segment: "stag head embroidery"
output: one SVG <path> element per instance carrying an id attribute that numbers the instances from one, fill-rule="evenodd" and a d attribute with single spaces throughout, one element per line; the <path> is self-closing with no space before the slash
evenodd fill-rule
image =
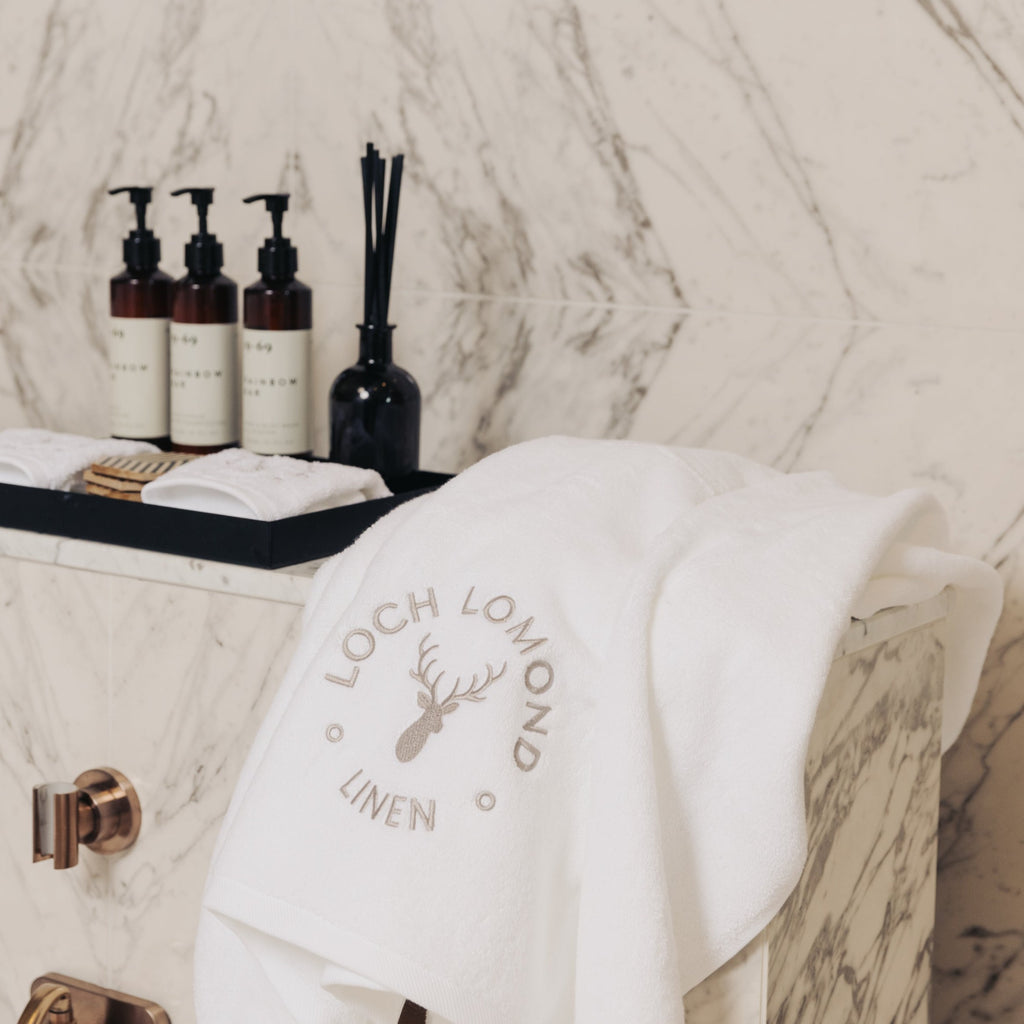
<path id="1" fill-rule="evenodd" d="M 445 674 L 444 670 L 438 671 L 432 683 L 429 677 L 438 660 L 430 655 L 439 648 L 438 644 L 429 644 L 431 634 L 427 633 L 420 642 L 418 666 L 408 674 L 425 689 L 417 693 L 417 702 L 423 712 L 419 719 L 407 728 L 398 739 L 395 750 L 398 760 L 402 762 L 411 761 L 420 753 L 431 733 L 441 732 L 445 716 L 455 711 L 461 701 L 481 702 L 490 686 L 504 675 L 507 667 L 507 661 L 496 674 L 488 663 L 485 678 L 481 683 L 478 674 L 474 674 L 468 686 L 464 688 L 461 677 L 457 677 L 454 685 L 446 697 L 438 699 L 438 688 Z"/>

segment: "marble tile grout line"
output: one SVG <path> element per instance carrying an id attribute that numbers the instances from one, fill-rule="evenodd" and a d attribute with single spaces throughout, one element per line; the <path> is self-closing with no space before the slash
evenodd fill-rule
<path id="1" fill-rule="evenodd" d="M 731 319 L 848 326 L 870 328 L 895 328 L 933 332 L 977 332 L 999 335 L 1020 335 L 1024 328 L 1012 326 L 919 320 L 874 319 L 712 307 L 607 302 L 500 294 L 397 288 L 392 291 L 394 296 L 469 302 L 575 309 L 605 310 L 615 312 L 651 313 Z M 30 271 L 94 276 L 104 281 L 110 277 L 106 271 L 83 265 L 0 260 L 0 271 Z M 304 277 L 313 290 L 325 288 L 347 288 L 355 294 L 359 292 L 358 285 L 340 285 L 336 279 L 312 274 Z M 294 182 L 294 167 L 288 167 L 288 176 Z"/>

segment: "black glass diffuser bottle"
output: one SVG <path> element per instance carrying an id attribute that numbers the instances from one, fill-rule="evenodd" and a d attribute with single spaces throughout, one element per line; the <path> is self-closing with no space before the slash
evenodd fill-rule
<path id="1" fill-rule="evenodd" d="M 387 221 L 384 217 L 384 162 L 371 144 L 362 163 L 366 225 L 366 253 L 364 303 L 364 323 L 357 325 L 360 332 L 359 361 L 338 375 L 330 390 L 330 461 L 377 470 L 387 481 L 397 481 L 419 469 L 420 389 L 411 375 L 392 362 L 392 336 L 394 328 L 387 320 L 403 156 L 394 157 L 387 203 Z"/>
<path id="2" fill-rule="evenodd" d="M 392 362 L 392 325 L 381 327 L 371 323 L 358 325 L 360 333 L 358 362 L 338 375 L 330 390 L 331 460 L 351 465 L 375 469 L 390 481 L 418 470 L 421 397 L 417 383 L 409 373 Z"/>

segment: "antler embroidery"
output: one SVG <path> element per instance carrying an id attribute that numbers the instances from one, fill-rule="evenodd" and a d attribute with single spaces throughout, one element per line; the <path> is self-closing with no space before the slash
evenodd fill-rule
<path id="1" fill-rule="evenodd" d="M 491 666 L 487 664 L 487 677 L 483 683 L 478 686 L 478 675 L 474 673 L 469 689 L 462 693 L 458 692 L 461 684 L 461 678 L 457 676 L 455 686 L 450 694 L 442 702 L 443 714 L 456 709 L 457 702 L 463 700 L 478 702 L 484 699 L 483 694 L 492 684 L 504 674 L 508 663 L 505 663 L 496 675 Z"/>
<path id="2" fill-rule="evenodd" d="M 405 730 L 396 743 L 396 756 L 402 762 L 409 762 L 420 753 L 431 733 L 438 733 L 443 726 L 443 717 L 457 709 L 460 701 L 480 702 L 485 699 L 484 694 L 506 671 L 507 661 L 496 674 L 491 665 L 486 665 L 486 677 L 481 684 L 478 674 L 474 674 L 468 688 L 462 692 L 462 677 L 457 677 L 454 686 L 448 696 L 439 701 L 437 697 L 437 688 L 445 674 L 442 669 L 431 683 L 428 674 L 438 660 L 430 657 L 431 653 L 439 648 L 438 644 L 429 645 L 430 632 L 422 638 L 419 647 L 419 660 L 416 669 L 410 669 L 410 676 L 426 690 L 417 694 L 417 702 L 423 713 L 420 718 Z"/>
<path id="3" fill-rule="evenodd" d="M 419 659 L 417 669 L 409 669 L 410 676 L 424 687 L 429 694 L 429 702 L 436 702 L 436 688 L 445 674 L 443 670 L 439 673 L 432 684 L 429 681 L 428 674 L 430 670 L 436 663 L 437 658 L 426 661 L 431 652 L 438 649 L 439 644 L 427 645 L 431 635 L 429 631 L 420 642 L 419 651 Z M 421 707 L 426 707 L 424 694 L 418 694 L 418 701 Z"/>

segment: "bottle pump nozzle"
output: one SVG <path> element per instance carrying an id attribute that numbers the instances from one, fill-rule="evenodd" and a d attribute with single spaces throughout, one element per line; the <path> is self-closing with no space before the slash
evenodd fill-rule
<path id="1" fill-rule="evenodd" d="M 248 197 L 243 200 L 246 204 L 264 199 L 267 210 L 271 213 L 273 228 L 273 237 L 266 239 L 258 254 L 258 268 L 263 278 L 270 280 L 289 281 L 293 279 L 298 268 L 297 250 L 282 233 L 283 214 L 287 210 L 290 194 L 259 194 Z"/>
<path id="2" fill-rule="evenodd" d="M 149 272 L 157 268 L 161 254 L 160 242 L 145 224 L 146 208 L 152 198 L 152 187 L 126 186 L 108 190 L 108 194 L 113 195 L 128 192 L 130 200 L 135 207 L 137 219 L 137 227 L 129 232 L 123 243 L 123 252 L 125 264 L 132 273 Z"/>
<path id="3" fill-rule="evenodd" d="M 213 188 L 183 188 L 171 192 L 171 196 L 189 195 L 198 212 L 199 222 L 199 230 L 185 246 L 185 264 L 189 271 L 196 276 L 215 276 L 223 265 L 223 247 L 214 234 L 207 231 L 207 211 L 213 200 Z"/>

